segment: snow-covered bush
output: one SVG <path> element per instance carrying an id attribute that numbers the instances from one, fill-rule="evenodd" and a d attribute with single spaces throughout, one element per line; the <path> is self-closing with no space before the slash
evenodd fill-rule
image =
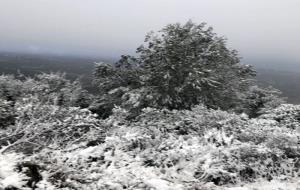
<path id="1" fill-rule="evenodd" d="M 276 120 L 279 124 L 281 126 L 290 128 L 294 129 L 299 126 L 300 126 L 300 105 L 286 104 L 282 104 L 282 105 L 275 109 L 271 109 L 265 112 L 267 113 L 263 115 L 262 114 L 261 118 L 271 119 Z"/>
<path id="2" fill-rule="evenodd" d="M 90 100 L 90 95 L 83 89 L 78 81 L 73 81 L 66 79 L 65 74 L 57 73 L 52 73 L 48 74 L 44 73 L 45 74 L 40 74 L 35 76 L 34 81 L 35 85 L 29 85 L 34 88 L 32 88 L 32 92 L 39 97 L 40 101 L 62 106 L 71 106 L 88 107 Z M 33 79 L 29 79 L 23 82 L 27 83 Z"/>
<path id="3" fill-rule="evenodd" d="M 278 89 L 276 89 L 271 86 L 265 88 L 254 85 L 249 87 L 248 91 L 246 93 L 242 94 L 243 99 L 240 103 L 240 104 L 235 110 L 239 112 L 244 112 L 248 114 L 250 118 L 255 118 L 263 114 L 268 110 L 274 109 L 285 102 L 284 98 L 280 97 L 281 93 Z"/>
<path id="4" fill-rule="evenodd" d="M 73 106 L 88 107 L 90 103 L 91 96 L 83 89 L 78 81 L 73 81 L 66 79 L 65 75 L 60 73 L 52 73 L 48 74 L 44 73 L 35 76 L 31 78 L 31 77 L 18 76 L 17 78 L 13 76 L 9 75 L 0 75 L 0 98 L 10 101 L 14 102 L 18 100 L 26 97 L 35 96 L 40 100 L 38 101 L 48 104 L 53 104 L 62 106 Z"/>
<path id="5" fill-rule="evenodd" d="M 3 146 L 7 146 L 6 150 L 22 146 L 21 151 L 26 151 L 25 147 L 29 147 L 28 151 L 33 151 L 32 148 L 61 148 L 71 144 L 77 144 L 84 141 L 96 139 L 99 134 L 103 133 L 103 129 L 98 119 L 96 119 L 97 116 L 86 109 L 81 109 L 77 107 L 62 107 L 54 105 L 49 105 L 41 103 L 37 98 L 31 97 L 16 102 L 15 107 L 17 117 L 16 118 L 15 125 L 4 131 L 0 131 L 0 138 Z"/>

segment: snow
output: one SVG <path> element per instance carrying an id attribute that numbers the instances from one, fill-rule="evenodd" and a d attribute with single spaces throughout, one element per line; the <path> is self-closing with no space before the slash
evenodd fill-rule
<path id="1" fill-rule="evenodd" d="M 155 190 L 184 190 L 183 186 L 181 185 L 173 185 L 169 182 L 165 180 L 159 179 L 152 178 L 154 179 L 149 179 L 144 181 L 144 183 L 153 188 L 155 188 Z"/>
<path id="2" fill-rule="evenodd" d="M 19 160 L 20 160 L 20 156 L 16 154 L 8 154 L 4 155 L 0 154 L 0 187 L 15 186 L 13 187 L 21 188 L 26 182 L 26 177 L 22 174 L 15 171 L 16 165 Z"/>
<path id="3" fill-rule="evenodd" d="M 299 190 L 300 188 L 300 178 L 297 179 L 289 182 L 285 181 L 273 180 L 269 182 L 270 181 L 262 181 L 250 184 L 246 184 L 245 186 L 241 187 L 228 187 L 224 189 L 227 190 Z"/>

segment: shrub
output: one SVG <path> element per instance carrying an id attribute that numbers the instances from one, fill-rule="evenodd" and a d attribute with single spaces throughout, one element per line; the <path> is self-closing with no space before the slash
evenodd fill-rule
<path id="1" fill-rule="evenodd" d="M 0 138 L 3 142 L 9 142 L 10 144 L 2 144 L 2 146 L 7 146 L 7 149 L 17 148 L 21 151 L 26 151 L 27 144 L 29 147 L 28 151 L 32 152 L 32 147 L 39 148 L 61 148 L 73 143 L 79 143 L 86 140 L 96 138 L 91 133 L 100 134 L 103 132 L 96 115 L 91 113 L 89 110 L 76 107 L 61 107 L 54 105 L 49 105 L 41 103 L 38 99 L 33 97 L 16 102 L 15 108 L 17 117 L 14 126 L 12 126 L 3 133 L 0 133 Z"/>

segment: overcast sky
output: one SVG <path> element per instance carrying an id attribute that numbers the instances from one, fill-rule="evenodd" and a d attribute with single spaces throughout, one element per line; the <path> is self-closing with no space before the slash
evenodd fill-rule
<path id="1" fill-rule="evenodd" d="M 117 57 L 122 54 L 133 53 L 142 42 L 146 33 L 151 30 L 158 30 L 168 23 L 180 22 L 185 23 L 189 18 L 198 23 L 205 22 L 214 27 L 216 34 L 227 37 L 230 46 L 238 50 L 246 62 L 255 60 L 259 62 L 271 59 L 282 64 L 289 62 L 300 65 L 300 0 L 0 0 L 0 50 L 11 51 L 25 51 L 35 53 L 47 53 L 88 55 L 102 57 Z"/>

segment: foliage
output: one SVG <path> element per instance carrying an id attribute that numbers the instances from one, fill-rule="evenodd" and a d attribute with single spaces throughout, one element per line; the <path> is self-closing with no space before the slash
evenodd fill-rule
<path id="1" fill-rule="evenodd" d="M 153 104 L 173 109 L 182 109 L 189 108 L 201 102 L 210 107 L 219 107 L 227 109 L 232 105 L 233 101 L 227 101 L 228 105 L 224 104 L 225 97 L 230 97 L 235 98 L 242 85 L 245 85 L 254 73 L 249 66 L 240 64 L 236 51 L 227 48 L 225 39 L 216 35 L 213 31 L 211 27 L 206 27 L 203 23 L 198 25 L 190 21 L 183 25 L 178 24 L 172 24 L 168 25 L 157 34 L 151 33 L 146 36 L 145 41 L 146 44 L 137 49 L 138 56 L 138 63 L 145 71 L 146 85 L 153 89 L 153 97 L 158 97 Z"/>

